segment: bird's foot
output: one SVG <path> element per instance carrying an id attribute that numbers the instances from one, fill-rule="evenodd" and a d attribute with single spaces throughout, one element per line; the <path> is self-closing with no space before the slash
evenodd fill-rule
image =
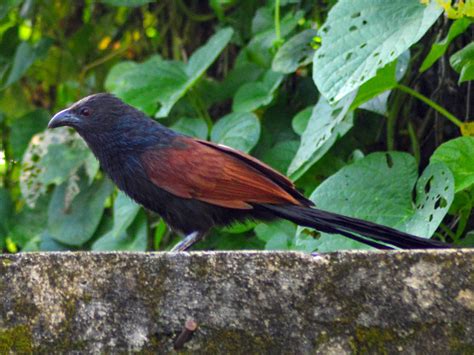
<path id="1" fill-rule="evenodd" d="M 193 245 L 199 241 L 204 237 L 204 234 L 196 231 L 189 234 L 180 242 L 173 247 L 170 251 L 173 252 L 177 252 L 186 251 Z"/>

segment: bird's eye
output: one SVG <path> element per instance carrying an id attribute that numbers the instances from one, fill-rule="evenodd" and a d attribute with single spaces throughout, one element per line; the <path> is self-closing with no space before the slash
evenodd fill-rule
<path id="1" fill-rule="evenodd" d="M 85 107 L 83 108 L 81 108 L 80 113 L 82 116 L 86 116 L 86 117 L 90 115 L 90 113 L 91 113 L 89 108 Z"/>

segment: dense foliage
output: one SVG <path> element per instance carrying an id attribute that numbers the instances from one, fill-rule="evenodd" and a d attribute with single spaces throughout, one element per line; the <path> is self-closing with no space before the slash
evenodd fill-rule
<path id="1" fill-rule="evenodd" d="M 381 0 L 283 0 L 265 1 L 243 0 L 114 0 L 65 2 L 57 0 L 8 0 L 0 2 L 0 246 L 11 253 L 20 250 L 132 250 L 169 249 L 178 239 L 157 216 L 140 208 L 120 192 L 102 175 L 97 162 L 80 138 L 68 128 L 45 131 L 50 115 L 89 93 L 110 91 L 162 123 L 188 135 L 209 139 L 250 153 L 291 177 L 299 188 L 320 208 L 381 223 L 421 236 L 437 238 L 460 245 L 474 245 L 474 129 L 469 120 L 472 110 L 471 82 L 474 77 L 473 1 Z M 220 249 L 283 249 L 327 251 L 365 246 L 341 237 L 322 234 L 283 221 L 267 224 L 248 223 L 216 231 L 197 247 Z"/>

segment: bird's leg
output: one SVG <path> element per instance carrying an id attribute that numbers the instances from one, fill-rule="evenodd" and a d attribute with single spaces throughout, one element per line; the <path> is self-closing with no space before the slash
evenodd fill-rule
<path id="1" fill-rule="evenodd" d="M 174 246 L 171 250 L 171 252 L 175 252 L 184 251 L 188 250 L 190 247 L 202 239 L 205 235 L 206 234 L 202 233 L 196 231 L 189 234 L 180 242 Z"/>

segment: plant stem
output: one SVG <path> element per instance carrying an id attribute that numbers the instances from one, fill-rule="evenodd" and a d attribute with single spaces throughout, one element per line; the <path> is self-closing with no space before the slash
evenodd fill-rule
<path id="1" fill-rule="evenodd" d="M 280 19 L 280 0 L 275 0 L 275 4 L 274 21 L 275 31 L 276 39 L 276 43 L 280 43 L 281 39 Z"/>
<path id="2" fill-rule="evenodd" d="M 454 124 L 459 127 L 463 126 L 462 125 L 462 121 L 448 111 L 443 107 L 439 105 L 427 97 L 416 91 L 402 84 L 397 84 L 396 88 L 409 94 L 430 106 L 432 108 L 444 116 Z"/>
<path id="3" fill-rule="evenodd" d="M 387 124 L 386 128 L 387 142 L 387 150 L 392 151 L 390 150 L 395 150 L 395 132 L 396 120 L 399 114 L 401 107 L 401 96 L 399 93 L 395 93 L 392 105 L 387 117 Z"/>

